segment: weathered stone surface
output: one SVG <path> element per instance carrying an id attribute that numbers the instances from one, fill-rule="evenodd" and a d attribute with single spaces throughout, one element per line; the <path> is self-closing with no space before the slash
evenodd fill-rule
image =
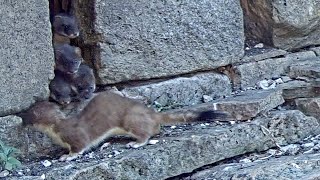
<path id="1" fill-rule="evenodd" d="M 234 97 L 226 98 L 220 101 L 214 102 L 214 106 L 219 110 L 225 111 L 230 113 L 232 117 L 233 117 L 237 120 L 247 120 L 257 116 L 258 114 L 267 112 L 268 111 L 284 103 L 284 100 L 282 96 L 282 92 L 278 90 L 263 90 L 257 91 L 249 90 L 251 91 L 247 91 L 239 96 Z"/>
<path id="2" fill-rule="evenodd" d="M 319 164 L 320 156 L 318 153 L 313 155 L 301 155 L 294 157 L 289 157 L 271 158 L 267 161 L 246 163 L 236 163 L 220 165 L 200 172 L 195 174 L 190 177 L 180 178 L 183 180 L 200 180 L 217 179 L 221 180 L 240 179 L 272 179 L 285 180 L 289 179 L 296 180 L 305 179 L 312 180 L 319 179 L 320 175 L 319 171 L 320 169 Z"/>
<path id="3" fill-rule="evenodd" d="M 226 120 L 247 120 L 257 116 L 258 114 L 266 112 L 282 104 L 284 101 L 280 90 L 264 90 L 256 91 L 250 90 L 238 95 L 239 96 L 225 98 L 225 99 L 218 100 L 211 102 L 189 107 L 184 109 L 178 109 L 172 111 L 178 111 L 198 110 L 196 111 L 203 110 L 219 110 L 227 112 L 232 116 Z"/>
<path id="4" fill-rule="evenodd" d="M 315 53 L 311 51 L 306 51 L 308 52 L 301 52 L 297 53 L 289 54 L 282 58 L 269 59 L 257 62 L 253 62 L 240 65 L 235 67 L 240 80 L 240 85 L 243 89 L 247 87 L 253 86 L 259 81 L 265 79 L 269 79 L 277 77 L 279 77 L 284 74 L 289 66 L 290 65 L 295 62 L 315 57 Z"/>
<path id="5" fill-rule="evenodd" d="M 310 59 L 303 61 L 296 62 L 289 67 L 289 76 L 292 78 L 304 77 L 311 78 L 320 78 L 320 58 L 318 57 Z"/>
<path id="6" fill-rule="evenodd" d="M 244 10 L 246 31 L 248 39 L 252 39 L 284 49 L 295 49 L 307 46 L 320 44 L 320 31 L 319 26 L 320 16 L 319 12 L 320 2 L 319 0 L 310 0 L 302 1 L 298 0 L 282 1 L 261 1 L 241 0 L 241 3 Z"/>
<path id="7" fill-rule="evenodd" d="M 320 119 L 320 98 L 299 98 L 295 100 L 295 103 L 298 109 L 304 113 L 309 116 L 312 116 L 317 118 Z"/>
<path id="8" fill-rule="evenodd" d="M 250 123 L 246 123 L 229 126 L 220 126 L 212 125 L 204 127 L 200 125 L 194 125 L 191 129 L 182 131 L 175 131 L 168 127 L 167 130 L 162 130 L 159 143 L 155 145 L 149 145 L 143 148 L 131 149 L 116 149 L 123 153 L 111 158 L 106 158 L 110 149 L 111 152 L 113 147 L 108 147 L 108 152 L 96 161 L 84 160 L 84 162 L 78 161 L 73 161 L 67 164 L 55 162 L 52 167 L 46 168 L 42 167 L 43 171 L 38 171 L 41 165 L 36 163 L 27 166 L 31 171 L 33 176 L 38 176 L 45 174 L 48 179 L 52 178 L 59 179 L 86 179 L 90 178 L 101 179 L 164 179 L 169 177 L 176 176 L 182 173 L 190 172 L 194 169 L 228 158 L 245 153 L 256 151 L 263 151 L 276 146 L 276 144 L 283 145 L 299 141 L 310 135 L 317 135 L 320 131 L 319 121 L 312 117 L 308 117 L 299 111 L 286 111 L 274 112 L 265 117 L 261 117 Z M 168 129 L 173 131 L 166 135 Z M 23 177 L 18 178 L 23 179 Z"/>
<path id="9" fill-rule="evenodd" d="M 96 48 L 100 49 L 100 53 L 94 53 L 100 55 L 94 64 L 98 67 L 98 74 L 102 84 L 133 80 L 137 80 L 176 75 L 201 70 L 206 70 L 211 69 L 234 62 L 239 62 L 244 53 L 244 38 L 242 17 L 243 17 L 239 1 L 235 0 L 224 0 L 212 1 L 206 0 L 194 1 L 190 0 L 182 2 L 149 0 L 138 1 L 98 0 L 93 6 L 96 15 L 89 24 L 82 23 L 83 26 L 91 26 L 95 28 L 94 30 L 89 28 L 82 36 L 84 43 L 88 45 L 97 43 Z M 88 1 L 79 2 L 77 6 L 84 6 Z M 88 13 L 84 15 L 78 12 L 81 18 L 85 17 Z M 98 38 L 96 39 L 92 38 L 95 33 Z"/>
<path id="10" fill-rule="evenodd" d="M 292 100 L 298 98 L 308 98 L 320 96 L 320 85 L 302 81 L 292 81 L 279 85 L 278 89 L 282 89 L 282 95 L 285 100 Z"/>
<path id="11" fill-rule="evenodd" d="M 0 117 L 0 132 L 1 136 L 0 137 L 0 141 L 4 142 L 7 145 L 14 146 L 12 147 L 20 148 L 22 143 L 23 144 L 24 144 L 24 140 L 20 141 L 19 142 L 21 135 L 22 128 L 21 130 L 22 119 L 20 117 L 14 116 L 7 116 L 5 117 Z"/>
<path id="12" fill-rule="evenodd" d="M 0 32 L 0 55 L 0 72 L 1 76 L 0 81 L 1 86 L 0 91 L 1 100 L 0 107 L 0 116 L 4 116 L 21 110 L 26 108 L 36 100 L 34 99 L 43 99 L 48 97 L 49 91 L 48 87 L 49 79 L 53 79 L 53 71 L 54 57 L 52 45 L 52 37 L 51 26 L 49 20 L 48 1 L 28 0 L 30 1 L 1 1 L 0 6 L 0 25 L 1 23 Z"/>
<path id="13" fill-rule="evenodd" d="M 25 160 L 36 158 L 40 156 L 44 156 L 49 153 L 48 149 L 53 150 L 62 149 L 52 144 L 52 140 L 45 135 L 32 129 L 22 127 L 22 118 L 15 116 L 0 117 L 0 135 L 1 133 L 0 140 L 7 145 L 14 147 L 20 150 L 21 152 L 19 155 Z"/>
<path id="14" fill-rule="evenodd" d="M 257 48 L 253 48 L 245 51 L 245 55 L 242 59 L 241 62 L 252 62 L 259 61 L 276 57 L 282 56 L 286 54 L 287 54 L 287 52 L 283 50 L 279 49 L 271 48 L 262 48 L 264 49 Z"/>
<path id="15" fill-rule="evenodd" d="M 183 77 L 170 80 L 158 83 L 152 84 L 131 88 L 126 88 L 120 92 L 125 94 L 129 94 L 131 96 L 141 96 L 145 98 L 148 102 L 148 104 L 153 103 L 155 100 L 163 106 L 168 106 L 181 105 L 183 106 L 197 104 L 201 103 L 203 99 L 203 95 L 207 95 L 213 98 L 217 98 L 230 95 L 232 90 L 231 87 L 231 83 L 228 77 L 224 75 L 215 73 L 204 73 L 206 74 L 201 74 L 188 78 L 183 78 Z"/>
<path id="16" fill-rule="evenodd" d="M 312 47 L 314 48 L 310 48 L 309 50 L 314 51 L 317 56 L 320 56 L 320 47 Z"/>

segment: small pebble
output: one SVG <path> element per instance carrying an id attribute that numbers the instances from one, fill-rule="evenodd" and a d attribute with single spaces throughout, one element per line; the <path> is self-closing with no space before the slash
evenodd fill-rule
<path id="1" fill-rule="evenodd" d="M 52 163 L 48 160 L 44 160 L 46 161 L 42 161 L 41 163 L 44 167 L 48 167 L 52 165 Z"/>
<path id="2" fill-rule="evenodd" d="M 264 44 L 262 43 L 258 43 L 260 44 L 257 44 L 253 47 L 256 48 L 263 48 L 264 46 Z"/>
<path id="3" fill-rule="evenodd" d="M 237 122 L 234 121 L 229 121 L 231 125 L 233 125 Z"/>
<path id="4" fill-rule="evenodd" d="M 149 143 L 147 144 L 153 145 L 158 143 L 160 141 L 158 140 L 149 140 Z"/>
<path id="5" fill-rule="evenodd" d="M 307 143 L 300 145 L 304 148 L 310 148 L 315 146 L 315 143 L 311 142 L 309 143 Z"/>
<path id="6" fill-rule="evenodd" d="M 169 128 L 174 129 L 177 127 L 174 125 Z"/>
<path id="7" fill-rule="evenodd" d="M 214 100 L 213 99 L 212 97 L 207 95 L 203 95 L 202 99 L 203 97 L 203 102 L 206 103 Z"/>
<path id="8" fill-rule="evenodd" d="M 287 154 L 292 155 L 296 155 L 300 149 L 301 148 L 297 145 L 295 144 L 291 144 L 280 148 L 281 151 Z"/>
<path id="9" fill-rule="evenodd" d="M 40 178 L 42 179 L 46 179 L 46 178 L 45 174 L 42 174 Z"/>
<path id="10" fill-rule="evenodd" d="M 250 159 L 246 158 L 239 161 L 241 163 L 248 163 L 252 162 Z"/>
<path id="11" fill-rule="evenodd" d="M 280 78 L 279 78 L 275 80 L 274 80 L 277 84 L 281 84 L 285 82 Z"/>
<path id="12" fill-rule="evenodd" d="M 0 172 L 0 178 L 6 177 L 11 173 L 7 170 L 3 170 L 5 171 Z"/>
<path id="13" fill-rule="evenodd" d="M 118 151 L 113 151 L 113 152 L 115 156 L 120 154 L 120 152 Z"/>

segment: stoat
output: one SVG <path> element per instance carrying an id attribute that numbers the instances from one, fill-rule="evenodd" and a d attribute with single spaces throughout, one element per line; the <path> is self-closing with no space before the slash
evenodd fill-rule
<path id="1" fill-rule="evenodd" d="M 30 125 L 47 134 L 58 144 L 68 149 L 69 153 L 60 157 L 60 161 L 67 161 L 75 159 L 81 154 L 100 143 L 108 137 L 115 135 L 129 135 L 137 140 L 127 144 L 127 147 L 138 148 L 147 144 L 150 137 L 159 133 L 161 124 L 176 123 L 183 123 L 195 121 L 208 121 L 223 117 L 226 114 L 215 111 L 175 113 L 156 112 L 137 101 L 127 98 L 111 92 L 102 92 L 94 96 L 81 112 L 70 117 L 66 117 L 55 103 L 45 101 L 37 103 L 28 110 L 20 115 L 23 119 L 24 125 Z"/>

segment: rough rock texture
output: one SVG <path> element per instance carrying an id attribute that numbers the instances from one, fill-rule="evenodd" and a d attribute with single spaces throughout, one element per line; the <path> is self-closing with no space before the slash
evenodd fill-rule
<path id="1" fill-rule="evenodd" d="M 314 51 L 318 57 L 319 55 L 320 57 L 320 47 L 312 47 L 314 48 L 310 48 L 309 50 Z"/>
<path id="2" fill-rule="evenodd" d="M 292 81 L 279 85 L 278 89 L 282 89 L 282 95 L 285 100 L 292 100 L 298 98 L 308 98 L 320 96 L 320 85 L 306 82 L 302 81 Z"/>
<path id="3" fill-rule="evenodd" d="M 24 145 L 24 141 L 16 141 L 19 140 L 21 136 L 20 135 L 22 130 L 21 126 L 22 122 L 22 120 L 20 117 L 14 116 L 7 116 L 5 117 L 1 117 L 0 120 L 0 132 L 1 136 L 0 137 L 0 141 L 4 142 L 7 146 L 8 145 L 18 148 L 18 147 L 20 148 L 23 143 Z"/>
<path id="4" fill-rule="evenodd" d="M 300 155 L 293 158 L 292 157 L 288 157 L 272 158 L 267 161 L 260 162 L 242 163 L 236 163 L 220 165 L 213 168 L 208 169 L 195 174 L 190 177 L 182 178 L 180 179 L 187 180 L 198 180 L 219 179 L 223 180 L 238 179 L 269 179 L 288 180 L 286 179 L 297 180 L 304 179 L 311 180 L 315 180 L 320 178 L 320 169 L 319 165 L 320 158 L 320 154 L 316 154 L 312 155 Z"/>
<path id="5" fill-rule="evenodd" d="M 295 100 L 295 103 L 298 109 L 307 115 L 310 116 L 316 117 L 316 118 L 320 119 L 320 98 L 299 98 Z"/>
<path id="6" fill-rule="evenodd" d="M 309 59 L 305 61 L 295 62 L 295 63 L 290 65 L 289 69 L 289 73 L 288 73 L 291 78 L 305 77 L 312 78 L 320 78 L 320 58 L 318 57 L 310 59 Z"/>
<path id="7" fill-rule="evenodd" d="M 241 61 L 242 63 L 247 62 L 252 62 L 259 61 L 263 60 L 277 57 L 286 55 L 288 53 L 285 51 L 280 49 L 270 48 L 252 48 L 250 49 L 245 51 L 245 55 L 242 59 Z"/>
<path id="8" fill-rule="evenodd" d="M 216 109 L 228 112 L 232 115 L 231 116 L 237 120 L 247 120 L 257 116 L 260 113 L 264 113 L 284 103 L 284 100 L 281 94 L 282 92 L 278 90 L 261 90 L 259 91 L 247 91 L 244 93 L 239 95 L 239 96 L 228 98 L 226 98 L 220 101 L 214 102 L 214 107 L 215 105 Z"/>
<path id="9" fill-rule="evenodd" d="M 189 110 L 203 111 L 204 110 L 219 110 L 227 112 L 231 115 L 232 119 L 229 116 L 227 120 L 248 120 L 255 117 L 260 113 L 264 113 L 282 104 L 284 100 L 282 96 L 282 92 L 279 90 L 266 90 L 254 91 L 250 90 L 238 95 L 234 97 L 229 97 L 224 99 L 218 100 L 211 102 L 189 107 L 184 109 L 172 110 L 175 112 L 179 112 Z"/>
<path id="10" fill-rule="evenodd" d="M 203 99 L 203 95 L 207 95 L 213 98 L 219 98 L 225 96 L 229 96 L 231 93 L 231 83 L 227 76 L 215 73 L 207 73 L 205 74 L 196 75 L 189 78 L 178 78 L 154 84 L 150 84 L 148 85 L 131 88 L 126 88 L 120 92 L 122 92 L 131 96 L 141 96 L 145 98 L 148 102 L 148 104 L 153 103 L 155 100 L 163 106 L 168 106 L 181 105 L 183 106 L 197 104 L 201 103 Z"/>
<path id="11" fill-rule="evenodd" d="M 82 161 L 73 161 L 69 163 L 57 163 L 41 172 L 32 170 L 40 164 L 30 164 L 29 171 L 23 172 L 27 175 L 40 176 L 43 172 L 48 179 L 86 179 L 90 178 L 101 179 L 163 179 L 191 171 L 202 166 L 209 164 L 214 163 L 223 159 L 254 151 L 262 151 L 276 146 L 276 144 L 283 145 L 299 141 L 310 135 L 317 135 L 320 131 L 320 124 L 315 118 L 306 116 L 299 111 L 280 111 L 271 113 L 266 117 L 261 117 L 250 123 L 244 123 L 233 125 L 222 125 L 218 126 L 213 124 L 207 126 L 195 125 L 191 129 L 180 131 L 169 128 L 165 131 L 163 129 L 159 139 L 159 143 L 134 150 L 132 149 L 116 149 L 123 152 L 112 158 L 103 157 L 96 160 L 98 161 L 88 160 Z M 23 179 L 23 177 L 10 178 L 13 179 Z M 167 130 L 171 129 L 170 133 L 166 135 Z M 110 145 L 106 154 L 110 153 Z"/>
<path id="12" fill-rule="evenodd" d="M 308 52 L 301 52 L 297 53 L 289 54 L 282 58 L 269 59 L 261 61 L 248 63 L 236 66 L 236 72 L 239 77 L 240 85 L 243 89 L 248 87 L 253 86 L 259 81 L 265 79 L 277 78 L 284 74 L 289 66 L 290 65 L 295 62 L 315 57 L 315 53 L 311 51 L 306 51 Z"/>
<path id="13" fill-rule="evenodd" d="M 27 0 L 29 1 L 0 1 L 0 25 L 1 23 L 0 32 L 0 55 L 0 72 L 1 76 L 0 81 L 1 86 L 0 91 L 1 100 L 0 107 L 0 116 L 4 116 L 21 110 L 26 108 L 36 100 L 47 98 L 49 93 L 48 85 L 49 79 L 53 79 L 53 70 L 54 56 L 52 46 L 51 26 L 49 20 L 49 6 L 47 1 Z"/>
<path id="14" fill-rule="evenodd" d="M 243 49 L 244 41 L 242 13 L 239 0 L 220 0 L 216 1 L 202 0 L 196 2 L 190 0 L 181 2 L 171 1 L 143 0 L 144 1 L 113 0 L 108 1 L 104 0 L 99 0 L 94 4 L 90 3 L 95 12 L 96 17 L 91 18 L 94 22 L 90 24 L 83 23 L 84 31 L 82 36 L 84 45 L 82 46 L 91 45 L 98 49 L 98 59 L 94 60 L 95 65 L 98 69 L 98 74 L 102 84 L 124 81 L 147 79 L 159 77 L 170 76 L 187 73 L 195 71 L 212 69 L 217 67 L 235 62 L 239 62 L 244 53 Z M 78 12 L 80 17 L 85 18 L 90 15 L 85 12 Z M 76 3 L 77 7 L 85 7 L 86 1 Z M 84 27 L 93 26 L 94 30 Z"/>
<path id="15" fill-rule="evenodd" d="M 320 16 L 319 12 L 320 8 L 320 0 L 308 0 L 302 1 L 298 0 L 272 1 L 263 1 L 241 0 L 242 7 L 244 11 L 245 18 L 244 19 L 245 23 L 246 35 L 248 38 L 284 49 L 295 49 L 307 46 L 320 44 L 320 26 L 318 22 L 320 21 Z"/>
<path id="16" fill-rule="evenodd" d="M 22 125 L 22 118 L 15 116 L 0 117 L 0 140 L 6 144 L 14 147 L 19 149 L 21 152 L 20 156 L 23 157 L 24 161 L 25 161 L 49 154 L 49 151 L 61 150 L 62 149 L 52 144 L 52 140 L 45 135 L 30 128 L 24 128 Z"/>

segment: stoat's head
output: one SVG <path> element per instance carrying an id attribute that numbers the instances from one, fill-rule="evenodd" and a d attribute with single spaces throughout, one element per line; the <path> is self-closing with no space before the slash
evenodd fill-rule
<path id="1" fill-rule="evenodd" d="M 45 101 L 41 101 L 43 102 L 38 102 L 36 103 L 26 111 L 18 114 L 23 120 L 23 125 L 27 126 L 30 125 L 32 126 L 37 125 L 49 126 L 58 122 L 62 119 L 65 118 L 64 115 L 59 108 L 59 107 L 56 103 Z"/>

